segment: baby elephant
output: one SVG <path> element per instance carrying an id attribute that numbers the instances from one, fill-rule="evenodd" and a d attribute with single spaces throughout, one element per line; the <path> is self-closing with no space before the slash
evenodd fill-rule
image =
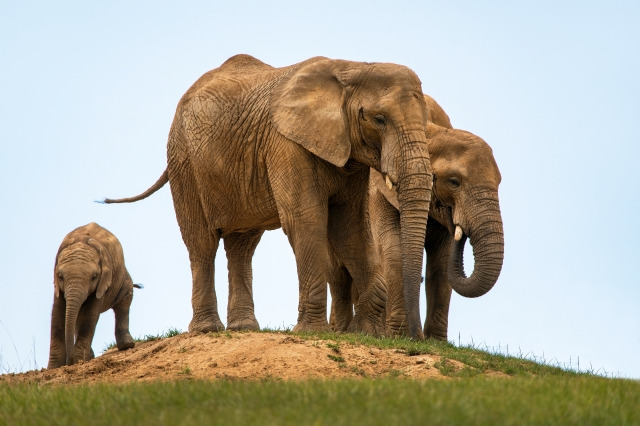
<path id="1" fill-rule="evenodd" d="M 115 336 L 118 349 L 123 350 L 134 347 L 134 342 L 129 332 L 129 309 L 132 301 L 134 284 L 125 266 L 123 251 L 120 242 L 112 233 L 95 223 L 89 223 L 70 232 L 64 239 L 57 253 L 54 270 L 54 299 L 51 322 L 51 337 L 48 369 L 76 363 L 77 358 L 89 360 L 95 357 L 91 347 L 96 325 L 100 314 L 111 308 L 115 311 Z"/>

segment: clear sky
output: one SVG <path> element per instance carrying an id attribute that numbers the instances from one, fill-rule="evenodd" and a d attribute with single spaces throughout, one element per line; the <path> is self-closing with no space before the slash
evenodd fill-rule
<path id="1" fill-rule="evenodd" d="M 129 272 L 146 287 L 135 294 L 131 310 L 131 332 L 135 336 L 160 333 L 174 327 L 185 331 L 191 318 L 191 280 L 187 251 L 181 239 L 168 186 L 139 204 L 105 206 L 92 202 L 100 198 L 136 195 L 154 182 L 166 167 L 166 138 L 178 100 L 195 79 L 237 53 L 248 53 L 274 66 L 289 65 L 317 55 L 350 60 L 396 62 L 411 67 L 421 78 L 423 89 L 443 106 L 455 127 L 476 133 L 491 145 L 502 174 L 500 196 L 505 232 L 505 260 L 501 277 L 492 291 L 477 300 L 453 296 L 449 324 L 450 341 L 529 356 L 600 373 L 640 378 L 640 293 L 639 264 L 640 152 L 640 3 L 629 1 L 494 1 L 375 1 L 186 1 L 37 2 L 27 1 L 1 3 L 0 9 L 0 373 L 47 367 L 54 256 L 63 237 L 74 228 L 94 220 L 113 232 L 122 243 Z M 265 234 L 254 258 L 254 292 L 257 317 L 262 327 L 292 328 L 297 318 L 297 278 L 292 251 L 281 229 Z M 216 261 L 216 286 L 222 320 L 226 320 L 227 283 L 225 254 L 221 248 Z M 113 338 L 113 313 L 102 314 L 92 347 L 98 355 Z"/>

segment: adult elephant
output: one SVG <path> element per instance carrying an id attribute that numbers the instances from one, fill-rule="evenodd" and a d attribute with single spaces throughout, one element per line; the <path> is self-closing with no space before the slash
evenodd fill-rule
<path id="1" fill-rule="evenodd" d="M 467 298 L 481 296 L 490 290 L 496 282 L 502 267 L 504 248 L 503 230 L 498 198 L 498 188 L 501 176 L 490 146 L 480 138 L 468 132 L 452 128 L 449 117 L 433 98 L 425 95 L 430 119 L 426 132 L 433 172 L 434 185 L 425 244 L 427 255 L 426 280 L 427 315 L 424 330 L 424 336 L 447 340 L 448 316 L 452 288 Z M 407 321 L 403 291 L 400 252 L 402 244 L 399 234 L 398 200 L 396 192 L 389 188 L 380 174 L 372 170 L 371 178 L 370 218 L 387 287 L 387 300 L 386 317 L 380 316 L 379 322 L 386 320 L 387 334 L 408 334 Z M 351 318 L 351 299 L 358 299 L 358 291 L 350 287 L 351 277 L 337 260 L 332 287 L 333 313 L 333 328 L 345 330 Z M 466 277 L 463 265 L 463 249 L 468 237 L 474 250 L 475 267 L 470 277 Z"/>
<path id="2" fill-rule="evenodd" d="M 423 249 L 432 183 L 432 178 L 425 133 L 427 112 L 418 76 L 405 66 L 382 63 L 362 63 L 316 57 L 288 67 L 274 68 L 248 55 L 238 55 L 199 78 L 180 100 L 168 138 L 168 166 L 156 184 L 138 196 L 104 202 L 131 202 L 141 200 L 170 182 L 177 219 L 190 259 L 193 283 L 192 298 L 193 317 L 188 330 L 205 332 L 225 329 L 218 314 L 214 284 L 214 256 L 222 237 L 228 260 L 230 286 L 228 324 L 230 329 L 249 329 L 259 327 L 253 312 L 251 258 L 264 230 L 282 227 L 294 251 L 299 279 L 298 319 L 294 331 L 327 330 L 326 307 L 328 278 L 331 272 L 330 257 L 335 256 L 342 260 L 362 294 L 352 328 L 375 332 L 375 322 L 386 301 L 373 297 L 385 286 L 378 267 L 371 261 L 374 248 L 367 220 L 369 169 L 377 170 L 398 189 L 403 283 L 408 299 L 416 301 L 416 308 L 408 306 L 409 335 L 422 337 L 418 305 Z M 352 247 L 359 247 L 361 254 L 351 257 Z"/>

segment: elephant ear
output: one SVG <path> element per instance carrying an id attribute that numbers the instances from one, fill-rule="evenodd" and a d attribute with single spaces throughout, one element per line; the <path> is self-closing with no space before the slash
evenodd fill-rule
<path id="1" fill-rule="evenodd" d="M 58 250 L 55 258 L 54 269 L 54 298 L 58 298 L 62 289 L 62 286 L 58 277 L 57 268 L 59 258 L 62 251 L 66 248 L 70 246 L 76 242 L 75 238 L 66 238 L 61 244 Z"/>
<path id="2" fill-rule="evenodd" d="M 451 129 L 453 128 L 451 124 L 450 119 L 448 115 L 444 110 L 431 96 L 424 94 L 424 99 L 427 106 L 429 117 L 429 121 L 437 125 L 446 128 Z"/>
<path id="3" fill-rule="evenodd" d="M 349 158 L 351 150 L 350 134 L 344 107 L 346 88 L 340 76 L 348 66 L 349 62 L 317 57 L 297 67 L 274 88 L 270 101 L 270 113 L 275 127 L 280 134 L 302 146 L 309 151 L 323 159 L 339 167 L 343 167 Z"/>
<path id="4" fill-rule="evenodd" d="M 113 262 L 108 251 L 95 239 L 91 238 L 86 242 L 98 251 L 100 259 L 101 275 L 96 290 L 96 298 L 99 299 L 103 297 L 105 293 L 111 285 L 113 280 Z"/>

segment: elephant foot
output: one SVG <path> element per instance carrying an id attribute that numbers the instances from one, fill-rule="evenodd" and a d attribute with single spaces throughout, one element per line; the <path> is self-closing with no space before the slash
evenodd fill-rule
<path id="1" fill-rule="evenodd" d="M 239 319 L 229 320 L 227 327 L 228 330 L 237 331 L 246 331 L 244 330 L 253 331 L 259 331 L 260 329 L 259 324 L 255 318 L 245 318 L 243 319 Z"/>
<path id="2" fill-rule="evenodd" d="M 133 348 L 135 345 L 135 343 L 131 335 L 127 332 L 127 333 L 122 335 L 122 337 L 120 337 L 116 336 L 116 343 L 118 350 L 125 350 Z"/>
<path id="3" fill-rule="evenodd" d="M 424 337 L 428 339 L 434 339 L 443 341 L 447 341 L 447 333 L 445 330 L 444 332 L 427 327 L 425 327 L 424 332 Z"/>
<path id="4" fill-rule="evenodd" d="M 377 321 L 374 321 L 363 318 L 356 315 L 351 322 L 348 327 L 347 331 L 353 333 L 357 333 L 357 332 L 369 334 L 375 336 L 380 336 L 384 334 L 384 326 Z"/>
<path id="5" fill-rule="evenodd" d="M 76 346 L 75 351 L 75 358 L 73 363 L 78 360 L 87 361 L 91 360 L 95 358 L 95 355 L 93 350 L 90 346 L 88 347 L 84 345 L 79 345 L 81 346 Z M 71 365 L 73 364 L 69 364 L 67 365 Z"/>
<path id="6" fill-rule="evenodd" d="M 65 359 L 55 358 L 54 359 L 50 358 L 48 362 L 47 369 L 53 369 L 61 367 L 65 365 Z"/>
<path id="7" fill-rule="evenodd" d="M 202 333 L 217 332 L 224 331 L 225 329 L 224 325 L 219 318 L 217 314 L 208 316 L 195 314 L 189 325 L 188 330 L 191 333 Z"/>
<path id="8" fill-rule="evenodd" d="M 324 322 L 320 321 L 321 322 L 309 322 L 301 321 L 293 328 L 292 332 L 330 332 L 331 330 L 327 321 L 325 320 Z"/>
<path id="9" fill-rule="evenodd" d="M 397 319 L 393 317 L 389 319 L 385 329 L 385 333 L 390 336 L 409 336 L 408 326 L 405 315 Z"/>

